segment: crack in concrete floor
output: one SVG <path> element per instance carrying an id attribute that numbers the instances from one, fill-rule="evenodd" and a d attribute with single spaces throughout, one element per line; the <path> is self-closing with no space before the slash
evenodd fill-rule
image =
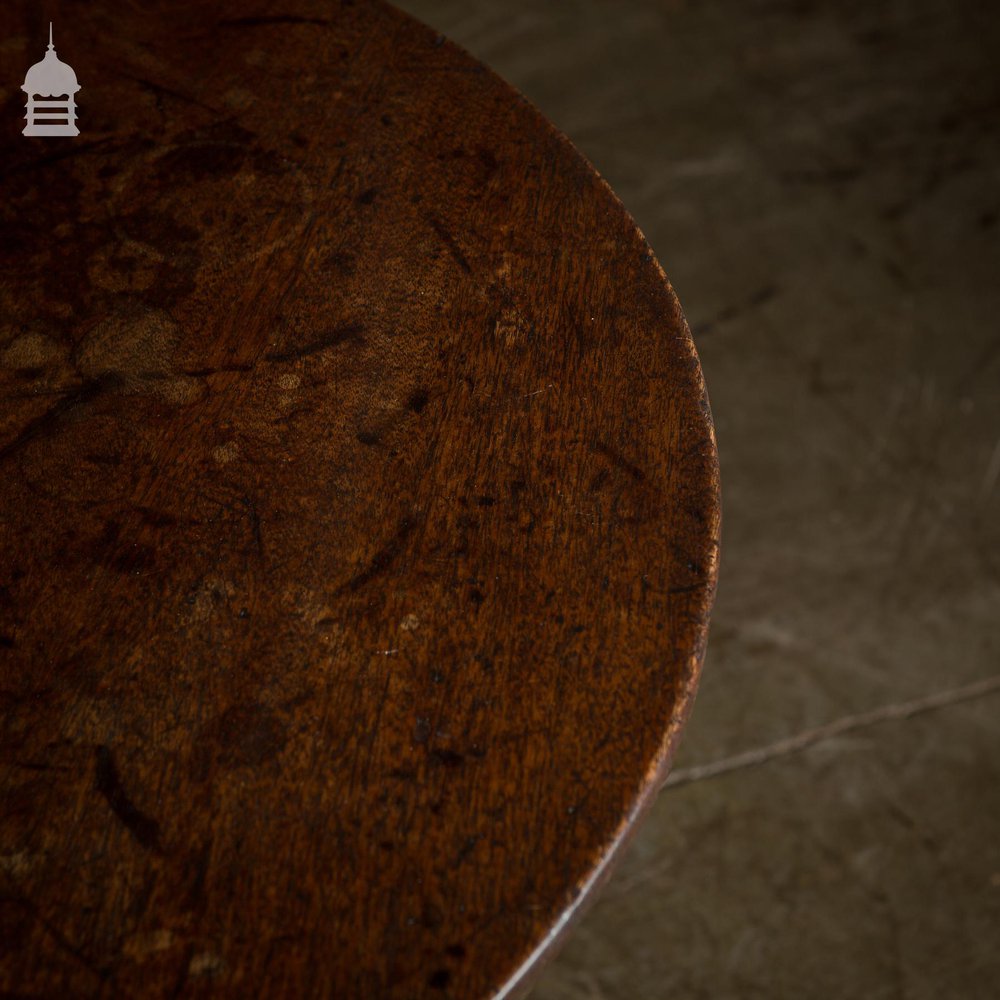
<path id="1" fill-rule="evenodd" d="M 705 780 L 736 771 L 765 764 L 774 759 L 801 752 L 817 744 L 851 732 L 869 728 L 886 722 L 904 720 L 924 713 L 943 709 L 963 702 L 976 700 L 1000 693 L 1000 674 L 964 686 L 934 693 L 920 698 L 885 705 L 870 711 L 842 717 L 824 725 L 805 730 L 775 742 L 718 760 L 673 771 L 662 785 L 663 789 Z"/>

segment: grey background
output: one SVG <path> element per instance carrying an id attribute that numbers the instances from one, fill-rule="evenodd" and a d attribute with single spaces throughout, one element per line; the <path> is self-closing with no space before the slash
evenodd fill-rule
<path id="1" fill-rule="evenodd" d="M 973 998 L 1000 997 L 1000 92 L 1000 6 L 961 0 L 817 3 L 800 0 L 402 0 L 401 6 L 463 45 L 521 90 L 570 136 L 613 186 L 646 234 L 677 290 L 692 326 L 712 397 L 723 469 L 724 519 L 721 582 L 702 688 L 676 764 L 679 782 L 662 793 L 612 880 L 536 986 L 534 1000 L 673 997 Z M 840 731 L 800 751 L 777 742 L 839 720 Z M 705 776 L 697 767 L 721 761 L 724 773 Z"/>

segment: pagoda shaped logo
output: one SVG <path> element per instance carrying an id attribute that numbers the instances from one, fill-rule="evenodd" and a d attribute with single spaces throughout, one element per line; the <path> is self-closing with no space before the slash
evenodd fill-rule
<path id="1" fill-rule="evenodd" d="M 42 60 L 30 67 L 21 88 L 27 95 L 26 116 L 27 124 L 22 133 L 28 136 L 75 136 L 80 134 L 76 124 L 75 94 L 81 89 L 73 69 L 57 57 L 52 40 L 52 26 L 50 21 L 48 50 Z"/>

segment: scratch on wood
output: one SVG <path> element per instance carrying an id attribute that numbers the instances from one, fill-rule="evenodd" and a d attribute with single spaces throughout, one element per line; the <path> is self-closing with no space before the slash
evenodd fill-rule
<path id="1" fill-rule="evenodd" d="M 625 458 L 624 456 L 607 444 L 603 442 L 597 442 L 592 445 L 593 450 L 607 458 L 614 466 L 621 469 L 633 478 L 639 482 L 644 481 L 645 475 L 639 467 Z"/>
<path id="2" fill-rule="evenodd" d="M 411 533 L 416 525 L 411 518 L 403 518 L 393 536 L 372 558 L 366 567 L 339 588 L 338 593 L 346 591 L 355 591 L 388 568 L 398 557 L 406 539 Z"/>
<path id="3" fill-rule="evenodd" d="M 233 364 L 210 367 L 195 368 L 182 370 L 181 374 L 190 377 L 200 378 L 222 373 L 237 372 L 250 372 L 254 369 L 252 363 L 233 363 Z"/>
<path id="4" fill-rule="evenodd" d="M 111 379 L 103 377 L 96 379 L 89 379 L 70 390 L 58 401 L 37 417 L 27 423 L 13 440 L 0 447 L 0 462 L 15 453 L 35 438 L 46 433 L 63 417 L 75 409 L 88 403 L 109 387 Z"/>
<path id="5" fill-rule="evenodd" d="M 31 918 L 39 924 L 50 936 L 55 942 L 59 949 L 73 958 L 84 968 L 103 982 L 109 978 L 111 970 L 96 963 L 74 944 L 43 914 L 32 900 L 22 892 L 18 892 L 11 898 L 28 912 Z"/>
<path id="6" fill-rule="evenodd" d="M 33 172 L 57 162 L 67 159 L 87 154 L 95 150 L 99 150 L 117 141 L 114 135 L 89 142 L 65 147 L 29 161 L 17 163 L 9 169 L 0 173 L 0 177 L 13 176 L 20 173 Z"/>
<path id="7" fill-rule="evenodd" d="M 337 346 L 347 341 L 352 341 L 356 343 L 363 343 L 364 339 L 361 335 L 364 328 L 361 323 L 351 323 L 336 328 L 301 346 L 267 353 L 264 359 L 274 362 L 286 362 L 306 357 Z"/>
<path id="8" fill-rule="evenodd" d="M 425 218 L 459 265 L 467 273 L 471 273 L 471 266 L 451 234 L 437 217 L 429 213 L 425 213 Z"/>
<path id="9" fill-rule="evenodd" d="M 252 497 L 248 496 L 243 496 L 241 501 L 248 513 L 250 520 L 251 529 L 258 554 L 263 559 L 265 554 L 262 530 L 261 519 L 256 505 Z"/>
<path id="10" fill-rule="evenodd" d="M 156 97 L 158 110 L 162 111 L 162 97 L 168 97 L 180 102 L 198 107 L 215 115 L 220 114 L 216 109 L 190 96 L 148 79 L 128 74 L 121 74 L 149 91 Z"/>

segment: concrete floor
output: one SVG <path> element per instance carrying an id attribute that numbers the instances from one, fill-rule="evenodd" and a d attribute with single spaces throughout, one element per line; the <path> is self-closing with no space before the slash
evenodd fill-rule
<path id="1" fill-rule="evenodd" d="M 692 325 L 711 393 L 721 451 L 725 511 L 722 577 L 702 689 L 676 765 L 675 782 L 663 792 L 612 881 L 539 982 L 533 1000 L 680 998 L 996 998 L 1000 992 L 1000 6 L 975 0 L 887 0 L 883 3 L 762 0 L 405 0 L 399 4 L 462 44 L 517 86 L 572 138 L 615 188 L 648 237 L 678 291 Z"/>

